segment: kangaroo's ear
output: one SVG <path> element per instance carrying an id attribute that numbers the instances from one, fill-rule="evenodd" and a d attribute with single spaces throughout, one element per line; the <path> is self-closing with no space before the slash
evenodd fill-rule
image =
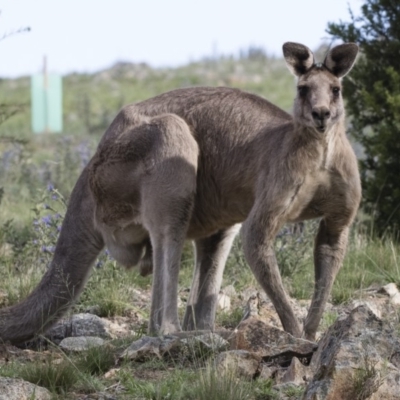
<path id="1" fill-rule="evenodd" d="M 325 59 L 324 64 L 328 70 L 330 70 L 336 77 L 340 78 L 346 75 L 352 68 L 355 62 L 358 52 L 358 48 L 357 44 L 353 43 L 347 43 L 334 47 L 327 55 Z"/>
<path id="2" fill-rule="evenodd" d="M 314 63 L 314 57 L 312 51 L 307 47 L 301 44 L 297 43 L 290 42 L 286 42 L 283 46 L 283 53 L 288 67 L 291 72 L 296 76 L 300 76 L 304 74 L 311 68 Z"/>

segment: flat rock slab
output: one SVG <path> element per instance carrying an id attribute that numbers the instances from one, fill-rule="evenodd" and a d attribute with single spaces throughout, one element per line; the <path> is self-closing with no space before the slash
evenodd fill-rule
<path id="1" fill-rule="evenodd" d="M 218 335 L 214 333 L 207 333 L 197 336 L 182 338 L 173 335 L 169 335 L 158 337 L 153 337 L 145 336 L 134 342 L 123 352 L 120 358 L 136 361 L 142 361 L 154 357 L 161 358 L 167 355 L 173 357 L 183 353 L 187 357 L 205 357 L 211 354 L 225 350 L 228 346 L 228 342 Z"/>
<path id="2" fill-rule="evenodd" d="M 246 350 L 255 353 L 267 362 L 272 361 L 276 361 L 279 363 L 290 363 L 291 359 L 295 356 L 299 358 L 310 358 L 317 347 L 316 343 L 303 339 L 297 338 L 286 332 L 266 324 L 257 318 L 251 317 L 241 323 L 230 340 L 231 349 L 240 350 Z"/>
<path id="3" fill-rule="evenodd" d="M 97 347 L 104 345 L 105 341 L 101 338 L 97 337 L 91 337 L 84 336 L 80 337 L 69 337 L 64 339 L 60 342 L 59 347 L 66 351 L 71 352 L 80 352 L 89 350 L 90 348 Z"/>
<path id="4" fill-rule="evenodd" d="M 8 378 L 0 377 L 0 400 L 33 400 L 31 399 L 40 400 L 51 400 L 52 398 L 51 393 L 47 389 L 19 379 Z"/>
<path id="5" fill-rule="evenodd" d="M 167 353 L 178 350 L 181 346 L 181 339 L 175 336 L 169 336 L 157 337 L 153 337 L 145 336 L 134 342 L 122 353 L 120 359 L 128 359 L 134 361 L 143 361 L 154 357 L 161 358 Z"/>

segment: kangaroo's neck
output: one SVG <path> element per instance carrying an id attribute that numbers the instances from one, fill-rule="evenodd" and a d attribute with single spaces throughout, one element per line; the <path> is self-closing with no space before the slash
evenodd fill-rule
<path id="1" fill-rule="evenodd" d="M 333 125 L 326 131 L 322 133 L 313 128 L 302 125 L 294 120 L 294 125 L 293 136 L 291 140 L 291 153 L 304 160 L 309 159 L 309 166 L 328 168 L 333 158 L 334 153 L 338 147 L 338 142 L 342 142 L 345 137 L 345 122 L 343 117 Z"/>

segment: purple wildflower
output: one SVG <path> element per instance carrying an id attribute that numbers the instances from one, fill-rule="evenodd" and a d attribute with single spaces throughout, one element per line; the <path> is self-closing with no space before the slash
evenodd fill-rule
<path id="1" fill-rule="evenodd" d="M 55 249 L 55 246 L 42 246 L 41 249 L 42 252 L 47 253 L 54 253 Z"/>
<path id="2" fill-rule="evenodd" d="M 43 223 L 47 226 L 50 226 L 52 221 L 52 217 L 51 215 L 47 215 L 41 218 L 41 219 Z"/>

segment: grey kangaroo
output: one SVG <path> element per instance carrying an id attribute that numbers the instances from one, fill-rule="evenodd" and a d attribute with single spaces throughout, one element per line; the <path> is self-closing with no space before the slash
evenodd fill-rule
<path id="1" fill-rule="evenodd" d="M 361 191 L 357 161 L 345 132 L 345 119 L 340 79 L 351 70 L 358 52 L 357 45 L 350 43 L 334 47 L 327 55 L 323 63 L 316 63 L 310 48 L 296 43 L 284 43 L 283 52 L 288 68 L 298 78 L 293 117 L 261 97 L 235 89 L 199 87 L 175 90 L 123 108 L 102 137 L 95 154 L 81 175 L 73 191 L 51 265 L 35 290 L 20 304 L 0 310 L 0 338 L 4 341 L 21 342 L 46 329 L 60 317 L 83 289 L 92 265 L 105 245 L 116 260 L 126 267 L 138 266 L 143 274 L 154 273 L 149 330 L 153 333 L 170 333 L 181 329 L 177 307 L 178 276 L 182 249 L 186 239 L 194 240 L 196 257 L 192 285 L 182 329 L 213 329 L 217 298 L 227 257 L 240 224 L 245 257 L 259 283 L 273 302 L 285 330 L 297 337 L 314 338 L 335 278 L 344 257 L 349 229 L 359 205 Z M 315 275 L 314 293 L 308 315 L 302 325 L 293 311 L 283 286 L 273 248 L 274 238 L 284 223 L 321 218 L 314 249 Z"/>

